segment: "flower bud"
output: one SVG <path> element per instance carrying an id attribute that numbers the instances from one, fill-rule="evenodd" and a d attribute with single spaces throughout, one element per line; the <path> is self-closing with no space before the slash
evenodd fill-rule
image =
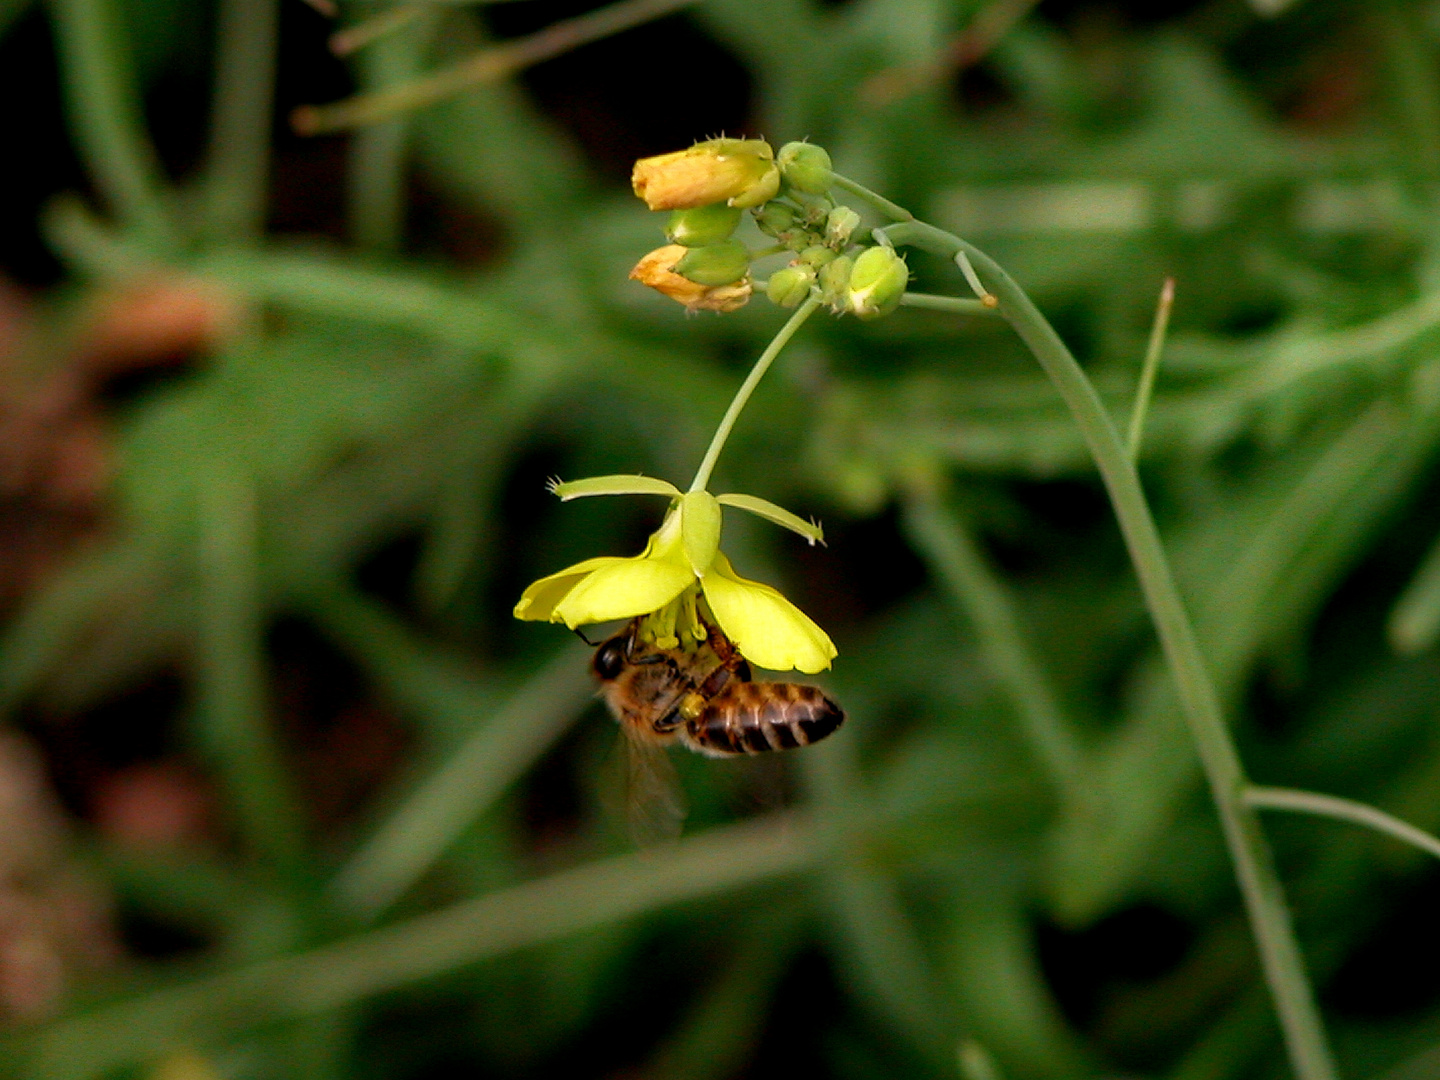
<path id="1" fill-rule="evenodd" d="M 793 209 L 783 203 L 771 202 L 764 206 L 757 216 L 757 224 L 761 231 L 767 235 L 774 237 L 794 227 L 795 223 L 795 215 Z"/>
<path id="2" fill-rule="evenodd" d="M 743 211 L 730 207 L 723 203 L 716 203 L 707 206 L 674 211 L 667 224 L 666 236 L 672 243 L 690 247 L 696 247 L 714 244 L 729 238 L 739 223 Z"/>
<path id="3" fill-rule="evenodd" d="M 848 308 L 861 319 L 868 320 L 887 315 L 898 306 L 909 282 L 908 267 L 902 258 L 889 248 L 877 246 L 866 249 L 856 258 L 848 285 Z"/>
<path id="4" fill-rule="evenodd" d="M 832 186 L 834 177 L 829 154 L 821 147 L 804 142 L 791 142 L 782 147 L 777 158 L 781 174 L 789 186 L 804 193 L 816 195 L 825 194 Z"/>
<path id="5" fill-rule="evenodd" d="M 790 308 L 798 306 L 808 295 L 816 280 L 815 270 L 809 266 L 793 265 L 776 271 L 769 279 L 766 294 L 771 301 L 781 307 Z"/>
<path id="6" fill-rule="evenodd" d="M 690 250 L 678 245 L 669 245 L 655 250 L 643 257 L 631 272 L 630 277 L 685 305 L 688 311 L 705 310 L 730 313 L 746 304 L 752 292 L 752 284 L 748 278 L 732 283 L 715 286 L 707 286 L 675 273 L 673 268 Z"/>
<path id="7" fill-rule="evenodd" d="M 749 270 L 751 259 L 750 251 L 738 241 L 726 240 L 719 243 L 687 249 L 685 255 L 677 261 L 672 268 L 674 272 L 699 284 L 710 286 L 728 285 L 745 277 Z"/>
<path id="8" fill-rule="evenodd" d="M 719 138 L 699 143 L 687 149 L 636 161 L 632 174 L 632 185 L 636 195 L 642 198 L 652 210 L 688 209 L 722 202 L 741 209 L 761 204 L 774 196 L 779 189 L 779 171 L 773 159 L 773 151 L 766 141 Z"/>
<path id="9" fill-rule="evenodd" d="M 838 256 L 823 267 L 819 273 L 819 282 L 824 300 L 834 311 L 841 312 L 848 308 L 848 286 L 854 261 L 848 256 Z"/>
<path id="10" fill-rule="evenodd" d="M 818 270 L 833 261 L 837 254 L 832 248 L 822 245 L 814 245 L 804 249 L 799 256 L 801 262 Z"/>
<path id="11" fill-rule="evenodd" d="M 827 215 L 825 234 L 827 243 L 837 248 L 843 248 L 848 242 L 861 221 L 859 214 L 848 206 L 837 206 Z"/>

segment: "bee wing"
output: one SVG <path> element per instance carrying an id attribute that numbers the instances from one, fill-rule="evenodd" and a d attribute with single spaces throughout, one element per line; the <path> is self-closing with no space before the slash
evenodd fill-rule
<path id="1" fill-rule="evenodd" d="M 631 838 L 638 847 L 649 847 L 678 838 L 687 810 L 675 768 L 663 747 L 625 736 L 627 767 L 627 815 Z"/>

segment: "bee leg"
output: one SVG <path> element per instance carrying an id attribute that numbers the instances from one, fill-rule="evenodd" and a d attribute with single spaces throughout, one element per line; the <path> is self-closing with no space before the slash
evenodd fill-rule
<path id="1" fill-rule="evenodd" d="M 662 716 L 653 721 L 651 725 L 653 731 L 658 734 L 669 734 L 682 726 L 686 722 L 680 714 L 680 706 L 678 705 Z"/>
<path id="2" fill-rule="evenodd" d="M 682 695 L 673 707 L 653 723 L 652 727 L 658 734 L 667 734 L 693 721 L 705 709 L 706 699 L 701 693 L 692 691 Z"/>
<path id="3" fill-rule="evenodd" d="M 707 643 L 727 670 L 734 673 L 741 682 L 750 682 L 752 677 L 748 663 L 735 647 L 733 643 L 716 626 L 710 626 Z"/>

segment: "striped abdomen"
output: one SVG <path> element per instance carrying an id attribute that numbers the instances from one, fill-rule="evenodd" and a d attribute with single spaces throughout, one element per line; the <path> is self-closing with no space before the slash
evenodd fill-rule
<path id="1" fill-rule="evenodd" d="M 816 687 L 789 683 L 732 681 L 720 692 L 707 700 L 701 712 L 685 724 L 686 740 L 693 748 L 714 756 L 762 753 L 805 746 L 825 738 L 840 726 L 844 719 L 843 711 Z"/>

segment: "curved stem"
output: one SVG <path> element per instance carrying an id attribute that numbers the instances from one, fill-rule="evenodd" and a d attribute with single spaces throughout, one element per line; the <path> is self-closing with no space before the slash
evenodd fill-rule
<path id="1" fill-rule="evenodd" d="M 1440 838 L 1369 805 L 1352 800 L 1302 790 L 1256 786 L 1251 786 L 1244 791 L 1244 801 L 1254 808 L 1284 810 L 1341 820 L 1372 829 L 1414 846 L 1440 859 Z"/>
<path id="2" fill-rule="evenodd" d="M 225 0 L 219 6 L 219 47 L 217 53 L 213 114 L 206 182 L 206 229 L 211 239 L 255 242 L 263 232 L 270 163 L 270 145 L 280 4 L 275 0 Z"/>
<path id="3" fill-rule="evenodd" d="M 52 9 L 66 103 L 76 142 L 91 178 L 117 216 L 153 246 L 169 246 L 174 238 L 173 227 L 162 198 L 162 169 L 147 137 L 134 75 L 113 5 L 103 0 L 57 0 Z"/>
<path id="4" fill-rule="evenodd" d="M 796 310 L 762 353 L 732 401 L 715 433 L 689 490 L 693 492 L 704 490 L 720 454 L 737 419 L 774 359 L 820 304 L 819 293 L 813 293 Z"/>
<path id="5" fill-rule="evenodd" d="M 1138 461 L 1146 420 L 1166 336 L 1174 295 L 1174 278 L 1167 278 L 1163 284 L 1155 315 L 1128 428 L 1126 443 L 1132 462 Z"/>
<path id="6" fill-rule="evenodd" d="M 900 302 L 901 306 L 969 315 L 980 314 L 993 314 L 995 310 L 977 299 L 959 298 L 906 291 Z"/>
<path id="7" fill-rule="evenodd" d="M 988 667 L 1012 703 L 1034 755 L 1065 806 L 1072 809 L 1084 800 L 1085 791 L 1083 751 L 1052 690 L 1049 678 L 1027 644 L 1016 612 L 1003 584 L 995 576 L 965 522 L 949 509 L 935 483 L 915 482 L 903 504 L 906 529 L 955 602 L 973 624 Z"/>
<path id="8" fill-rule="evenodd" d="M 918 221 L 878 195 L 869 200 L 875 208 L 902 221 L 885 229 L 895 244 L 908 243 L 950 260 L 963 251 L 999 302 L 999 310 L 1030 349 L 1067 404 L 1097 464 L 1122 531 L 1212 793 L 1294 1068 L 1301 1080 L 1334 1080 L 1335 1068 L 1274 863 L 1254 808 L 1243 799 L 1248 783 L 1224 719 L 1220 703 L 1175 582 L 1131 458 L 1092 384 L 1058 335 L 1022 289 L 987 255 L 954 235 Z M 837 177 L 837 186 L 866 197 L 866 189 Z"/>

